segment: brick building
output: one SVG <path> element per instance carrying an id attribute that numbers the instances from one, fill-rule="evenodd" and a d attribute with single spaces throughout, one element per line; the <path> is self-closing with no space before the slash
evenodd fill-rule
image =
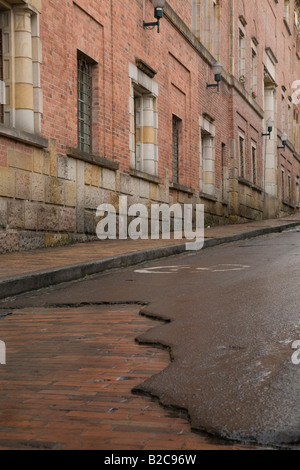
<path id="1" fill-rule="evenodd" d="M 95 210 L 102 202 L 117 205 L 119 195 L 128 195 L 128 205 L 134 202 L 205 203 L 206 223 L 211 224 L 256 220 L 292 213 L 300 204 L 300 143 L 298 97 L 300 74 L 300 1 L 293 0 L 168 0 L 158 35 L 156 27 L 143 28 L 143 21 L 154 22 L 151 0 L 0 0 L 0 252 L 28 249 L 95 238 Z M 206 85 L 215 83 L 213 65 L 219 61 L 223 68 L 219 89 Z M 272 132 L 266 135 L 271 124 Z"/>

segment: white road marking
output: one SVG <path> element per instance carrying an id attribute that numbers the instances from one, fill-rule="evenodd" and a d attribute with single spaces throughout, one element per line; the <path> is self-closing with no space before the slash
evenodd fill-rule
<path id="1" fill-rule="evenodd" d="M 240 271 L 251 267 L 247 265 L 235 264 L 220 264 L 215 266 L 207 267 L 195 268 L 191 266 L 161 266 L 145 268 L 135 270 L 134 272 L 142 274 L 172 274 L 177 273 L 182 270 L 196 270 L 193 272 L 219 272 Z"/>
<path id="2" fill-rule="evenodd" d="M 188 266 L 159 266 L 157 267 L 153 267 L 135 270 L 136 273 L 149 274 L 169 274 L 176 273 L 183 269 L 190 269 L 190 267 Z"/>
<path id="3" fill-rule="evenodd" d="M 238 271 L 246 269 L 251 267 L 249 265 L 233 264 L 221 264 L 207 268 L 196 268 L 196 270 L 201 271 L 220 272 Z"/>

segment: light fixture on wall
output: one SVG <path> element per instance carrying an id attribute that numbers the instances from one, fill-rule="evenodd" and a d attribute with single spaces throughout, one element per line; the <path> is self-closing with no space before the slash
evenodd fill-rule
<path id="1" fill-rule="evenodd" d="M 207 88 L 217 88 L 217 91 L 219 91 L 219 85 L 221 81 L 223 68 L 221 64 L 218 62 L 216 62 L 212 67 L 212 71 L 213 71 L 216 83 L 214 84 L 207 84 Z"/>
<path id="2" fill-rule="evenodd" d="M 276 148 L 281 149 L 285 150 L 286 144 L 287 146 L 288 135 L 285 133 L 283 133 L 281 137 L 282 145 L 283 146 L 279 146 Z"/>
<path id="3" fill-rule="evenodd" d="M 153 27 L 157 26 L 157 31 L 159 34 L 160 20 L 163 16 L 163 12 L 166 2 L 166 0 L 152 0 L 152 4 L 154 8 L 154 17 L 158 20 L 155 22 L 147 22 L 143 21 L 143 28 Z"/>
<path id="4" fill-rule="evenodd" d="M 263 133 L 262 136 L 269 136 L 269 140 L 271 138 L 271 134 L 275 123 L 273 119 L 271 118 L 270 117 L 267 121 L 267 128 L 268 132 L 267 133 Z"/>

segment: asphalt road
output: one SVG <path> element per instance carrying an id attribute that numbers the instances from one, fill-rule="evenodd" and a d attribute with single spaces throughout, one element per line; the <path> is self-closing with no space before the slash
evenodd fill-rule
<path id="1" fill-rule="evenodd" d="M 204 250 L 196 253 L 188 253 L 122 270 L 110 271 L 90 278 L 19 297 L 7 303 L 8 308 L 21 308 L 42 306 L 129 303 L 144 303 L 143 313 L 152 317 L 166 320 L 164 324 L 158 323 L 151 329 L 138 338 L 140 342 L 160 345 L 170 348 L 172 360 L 167 368 L 138 386 L 135 391 L 149 393 L 159 398 L 161 403 L 187 409 L 192 427 L 225 438 L 268 445 L 300 447 L 300 365 L 295 364 L 291 356 L 296 352 L 292 347 L 293 343 L 300 338 L 300 233 L 294 230 L 279 234 L 275 234 Z"/>

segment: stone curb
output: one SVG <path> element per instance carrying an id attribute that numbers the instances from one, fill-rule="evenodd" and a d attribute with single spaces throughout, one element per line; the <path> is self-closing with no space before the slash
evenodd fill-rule
<path id="1" fill-rule="evenodd" d="M 87 276 L 103 272 L 109 270 L 133 266 L 144 262 L 167 257 L 179 254 L 186 252 L 185 243 L 179 243 L 181 244 L 128 253 L 96 261 L 89 262 L 85 262 L 58 268 L 53 268 L 29 274 L 19 276 L 15 276 L 0 282 L 0 299 L 2 300 L 6 298 L 52 286 L 58 284 L 82 279 Z M 233 235 L 221 237 L 206 239 L 204 243 L 203 249 L 232 242 L 256 237 L 272 233 L 277 233 L 289 228 L 299 226 L 300 222 L 298 221 L 272 227 L 265 227 Z"/>

